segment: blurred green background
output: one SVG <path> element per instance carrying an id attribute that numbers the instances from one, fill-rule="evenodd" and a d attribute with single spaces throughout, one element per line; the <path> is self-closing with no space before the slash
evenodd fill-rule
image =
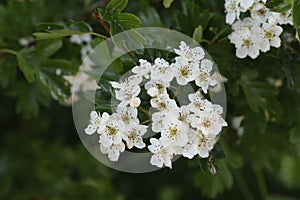
<path id="1" fill-rule="evenodd" d="M 0 140 L 0 199 L 24 200 L 65 199 L 122 199 L 138 200 L 155 199 L 162 200 L 197 199 L 246 199 L 295 200 L 300 199 L 300 101 L 300 54 L 298 41 L 290 39 L 290 35 L 295 34 L 293 27 L 285 26 L 285 33 L 282 37 L 282 47 L 262 55 L 256 60 L 246 59 L 241 61 L 235 57 L 234 48 L 226 38 L 231 29 L 225 23 L 224 2 L 220 0 L 213 1 L 203 0 L 175 0 L 170 8 L 166 8 L 161 0 L 131 0 L 125 11 L 134 14 L 140 18 L 143 26 L 157 26 L 171 28 L 192 36 L 195 28 L 201 25 L 205 42 L 201 43 L 215 61 L 221 72 L 229 81 L 225 83 L 228 101 L 228 112 L 226 120 L 231 125 L 224 130 L 219 142 L 219 147 L 223 149 L 225 156 L 217 155 L 212 163 L 196 159 L 190 160 L 181 158 L 173 165 L 173 169 L 166 169 L 144 174 L 130 174 L 113 170 L 100 163 L 85 149 L 78 136 L 73 123 L 71 107 L 63 105 L 54 100 L 49 92 L 45 92 L 38 81 L 29 81 L 15 55 L 0 52 L 0 78 L 1 88 L 0 125 L 1 129 Z M 20 53 L 27 59 L 28 65 L 35 65 L 41 77 L 43 72 L 53 78 L 49 83 L 49 91 L 55 91 L 60 87 L 65 93 L 63 97 L 70 95 L 68 90 L 60 80 L 55 79 L 55 69 L 60 67 L 55 65 L 45 71 L 41 63 L 49 59 L 64 59 L 69 62 L 58 62 L 69 66 L 63 69 L 66 74 L 74 74 L 80 64 L 80 47 L 70 43 L 67 37 L 62 39 L 62 45 L 51 53 L 41 50 L 35 53 L 32 49 L 37 43 L 31 34 L 42 29 L 37 25 L 41 22 L 66 23 L 69 19 L 88 22 L 96 33 L 107 35 L 106 31 L 92 14 L 97 7 L 104 7 L 107 1 L 85 0 L 0 0 L 0 49 L 10 49 Z M 240 137 L 231 124 L 232 119 L 236 116 L 244 116 L 243 125 L 245 133 Z M 25 47 L 20 45 L 19 38 L 29 38 L 30 43 Z M 278 80 L 282 83 L 279 87 L 272 85 L 270 80 Z M 212 175 L 213 168 L 218 168 L 219 174 Z"/>

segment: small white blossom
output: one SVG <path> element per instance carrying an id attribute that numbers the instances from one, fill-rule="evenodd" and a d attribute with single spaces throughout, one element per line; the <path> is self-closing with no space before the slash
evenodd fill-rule
<path id="1" fill-rule="evenodd" d="M 196 47 L 191 49 L 185 42 L 181 41 L 179 48 L 180 49 L 174 49 L 175 53 L 181 56 L 188 61 L 197 62 L 198 62 L 202 59 L 203 59 L 205 55 L 204 50 L 200 47 Z"/>
<path id="2" fill-rule="evenodd" d="M 147 80 L 149 78 L 149 74 L 152 68 L 151 62 L 150 64 L 147 60 L 141 59 L 139 59 L 140 66 L 139 64 L 139 66 L 135 66 L 132 70 L 132 72 L 142 77 L 144 76 Z"/>
<path id="3" fill-rule="evenodd" d="M 95 111 L 92 111 L 90 114 L 90 123 L 86 129 L 85 128 L 85 133 L 89 135 L 90 135 L 96 132 L 96 131 L 99 132 L 103 131 L 106 125 L 106 124 L 110 117 L 108 113 L 104 112 L 102 115 L 102 116 Z"/>
<path id="4" fill-rule="evenodd" d="M 252 19 L 256 21 L 262 22 L 266 22 L 272 14 L 272 13 L 264 4 L 260 3 L 255 3 L 251 9 L 250 10 Z"/>
<path id="5" fill-rule="evenodd" d="M 156 58 L 154 62 L 155 62 L 152 69 L 151 74 L 151 79 L 154 80 L 161 80 L 165 82 L 170 82 L 173 78 L 174 77 L 172 71 L 172 70 L 169 65 L 169 63 L 165 60 L 161 58 Z"/>
<path id="6" fill-rule="evenodd" d="M 113 88 L 115 88 L 116 99 L 121 101 L 120 105 L 125 106 L 129 104 L 133 102 L 131 101 L 137 101 L 137 99 L 136 99 L 139 94 L 141 90 L 140 86 L 138 85 L 142 82 L 142 78 L 140 76 L 136 75 L 132 75 L 123 81 L 119 83 L 117 82 L 110 82 Z"/>
<path id="7" fill-rule="evenodd" d="M 117 108 L 116 112 L 114 116 L 115 121 L 118 125 L 119 128 L 124 131 L 127 131 L 131 129 L 131 126 L 135 126 L 134 125 L 139 123 L 139 119 L 137 117 L 138 111 L 137 113 L 137 108 L 129 107 L 124 107 L 119 105 Z"/>
<path id="8" fill-rule="evenodd" d="M 100 136 L 100 140 L 99 141 L 104 147 L 108 147 L 114 144 L 118 144 L 122 142 L 122 132 L 119 126 L 119 125 L 114 118 L 114 113 L 111 118 L 107 123 L 106 126 L 103 131 L 99 132 Z"/>
<path id="9" fill-rule="evenodd" d="M 151 97 L 155 97 L 159 95 L 167 95 L 167 87 L 171 86 L 169 82 L 165 82 L 162 80 L 151 80 L 149 81 L 144 85 L 146 86 L 144 86 L 147 91 L 147 92 Z"/>
<path id="10" fill-rule="evenodd" d="M 177 146 L 184 146 L 188 141 L 187 133 L 188 131 L 189 130 L 187 125 L 183 123 L 178 120 L 173 120 L 165 123 L 163 127 L 161 133 L 161 141 L 164 146 L 168 145 Z"/>
<path id="11" fill-rule="evenodd" d="M 191 112 L 197 113 L 201 111 L 209 109 L 206 107 L 211 106 L 210 102 L 206 99 L 204 99 L 203 95 L 198 91 L 195 93 L 193 93 L 188 95 L 188 99 L 189 99 L 191 103 L 187 106 Z"/>
<path id="12" fill-rule="evenodd" d="M 126 145 L 128 149 L 130 149 L 134 147 L 136 147 L 140 149 L 144 148 L 146 146 L 144 142 L 142 137 L 147 131 L 147 126 L 137 124 L 137 125 L 132 126 L 131 129 L 125 132 L 124 133 L 123 139 L 126 141 Z"/>
<path id="13" fill-rule="evenodd" d="M 171 66 L 173 70 L 174 75 L 176 78 L 177 83 L 180 85 L 185 85 L 190 82 L 194 80 L 195 80 L 196 73 L 196 69 L 197 69 L 199 65 L 198 64 L 194 62 L 190 63 L 185 59 L 181 57 L 176 57 L 176 62 L 173 64 Z"/>
<path id="14" fill-rule="evenodd" d="M 161 142 L 162 141 L 155 138 L 151 138 L 150 141 L 151 145 L 148 146 L 148 148 L 153 154 L 150 161 L 151 164 L 161 168 L 164 165 L 170 168 L 172 168 L 172 163 L 171 161 L 173 157 L 174 152 L 174 148 L 171 146 L 163 146 Z"/>
<path id="15" fill-rule="evenodd" d="M 209 112 L 201 111 L 197 113 L 199 114 L 191 117 L 191 123 L 192 127 L 196 128 L 200 130 L 206 135 L 217 135 L 222 129 L 222 127 L 227 126 L 227 124 L 223 118 L 218 114 L 214 112 Z"/>
<path id="16" fill-rule="evenodd" d="M 236 56 L 239 58 L 244 58 L 248 56 L 249 56 L 253 59 L 255 59 L 259 54 L 260 47 L 259 42 L 260 42 L 256 35 L 253 32 L 246 28 L 244 28 L 244 29 L 238 32 L 236 31 L 232 33 L 228 36 L 230 40 L 231 43 L 235 44 L 236 50 Z"/>
<path id="17" fill-rule="evenodd" d="M 171 99 L 170 99 L 168 95 L 160 95 L 156 97 L 151 99 L 150 102 L 151 106 L 154 108 L 156 108 L 161 111 L 167 111 L 171 110 L 178 107 L 177 106 L 177 105 L 175 100 Z"/>
<path id="18" fill-rule="evenodd" d="M 260 32 L 260 39 L 261 37 L 260 47 L 262 52 L 266 52 L 269 51 L 271 46 L 275 47 L 277 48 L 281 46 L 281 40 L 279 36 L 280 36 L 283 31 L 283 29 L 279 26 L 275 25 L 271 25 L 267 23 L 263 23 L 262 28 Z"/>
<path id="19" fill-rule="evenodd" d="M 125 148 L 125 144 L 122 142 L 117 144 L 113 144 L 110 146 L 105 146 L 101 144 L 100 145 L 100 151 L 104 154 L 108 154 L 108 159 L 109 157 L 110 161 L 116 161 L 114 162 L 118 161 L 118 159 L 120 155 L 120 153 L 124 152 Z"/>
<path id="20" fill-rule="evenodd" d="M 200 68 L 198 69 L 195 81 L 196 85 L 200 87 L 206 95 L 209 86 L 214 86 L 218 83 L 217 82 L 216 80 L 212 78 L 211 73 L 213 64 L 210 60 L 206 59 L 203 59 L 201 62 Z"/>
<path id="21" fill-rule="evenodd" d="M 233 22 L 237 19 L 239 19 L 240 13 L 240 5 L 239 7 L 240 0 L 226 0 L 225 3 L 226 19 L 226 23 L 229 24 L 233 24 Z"/>
<path id="22" fill-rule="evenodd" d="M 214 135 L 206 135 L 204 134 L 200 131 L 199 130 L 195 131 L 194 130 L 189 134 L 191 135 L 190 138 L 189 145 L 186 146 L 183 151 L 183 156 L 188 158 L 191 159 L 196 155 L 198 154 L 200 157 L 205 158 L 209 157 L 209 152 L 213 149 L 215 142 L 216 144 L 216 139 Z"/>
<path id="23" fill-rule="evenodd" d="M 293 22 L 291 9 L 287 11 L 282 13 L 272 12 L 272 16 L 270 16 L 270 18 L 268 20 L 269 23 L 272 24 L 287 25 L 285 24 L 293 25 Z"/>
<path id="24" fill-rule="evenodd" d="M 72 35 L 70 38 L 70 42 L 75 44 L 82 45 L 84 43 L 90 43 L 92 39 L 91 35 L 87 33 L 88 34 L 84 34 Z"/>

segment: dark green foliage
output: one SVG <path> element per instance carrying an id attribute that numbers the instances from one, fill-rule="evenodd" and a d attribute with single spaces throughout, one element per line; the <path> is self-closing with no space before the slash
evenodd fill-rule
<path id="1" fill-rule="evenodd" d="M 158 199 L 163 200 L 174 199 L 256 199 L 285 200 L 299 199 L 300 135 L 300 45 L 293 35 L 300 33 L 300 0 L 270 0 L 267 5 L 274 11 L 281 12 L 292 7 L 294 27 L 285 25 L 282 37 L 282 46 L 267 53 L 262 53 L 256 60 L 236 58 L 234 46 L 226 39 L 231 29 L 225 22 L 224 1 L 186 0 L 161 0 L 147 1 L 143 0 L 79 1 L 42 0 L 30 1 L 5 0 L 0 3 L 0 84 L 1 90 L 0 123 L 1 127 L 0 142 L 0 199 L 119 199 Z M 221 72 L 228 80 L 225 84 L 228 103 L 226 120 L 229 124 L 220 137 L 219 142 L 208 159 L 179 159 L 174 165 L 172 170 L 164 169 L 149 174 L 133 175 L 115 171 L 104 166 L 91 156 L 78 138 L 72 119 L 71 108 L 56 103 L 64 103 L 70 96 L 70 84 L 63 79 L 62 75 L 74 75 L 81 63 L 79 45 L 71 44 L 68 39 L 71 35 L 89 33 L 94 37 L 91 46 L 95 47 L 107 37 L 132 28 L 152 26 L 171 28 L 193 37 L 198 42 L 208 51 Z M 111 112 L 110 99 L 114 94 L 108 81 L 117 80 L 127 71 L 137 64 L 138 58 L 146 58 L 152 62 L 155 57 L 160 56 L 170 59 L 174 55 L 162 51 L 147 49 L 122 56 L 113 62 L 104 73 L 98 84 L 102 89 L 96 92 L 95 106 L 98 110 Z M 244 135 L 238 135 L 231 123 L 234 116 L 243 116 Z M 18 42 L 20 38 L 27 38 L 29 43 L 22 47 Z M 109 46 L 102 56 L 110 56 Z M 144 93 L 144 104 L 148 100 Z M 144 122 L 149 116 L 142 116 Z M 100 16 L 94 18 L 92 12 Z M 61 75 L 55 72 L 61 69 Z M 85 97 L 90 98 L 88 92 Z"/>

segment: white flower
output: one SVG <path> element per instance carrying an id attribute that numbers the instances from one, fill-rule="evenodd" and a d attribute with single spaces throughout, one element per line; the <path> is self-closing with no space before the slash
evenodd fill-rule
<path id="1" fill-rule="evenodd" d="M 156 112 L 152 114 L 152 131 L 156 132 L 160 132 L 162 129 L 164 125 L 165 119 L 166 121 L 170 113 L 166 112 Z"/>
<path id="2" fill-rule="evenodd" d="M 108 154 L 108 158 L 112 161 L 118 161 L 118 159 L 120 155 L 120 153 L 124 152 L 125 148 L 125 146 L 123 142 L 117 144 L 113 144 L 110 146 L 105 146 L 101 144 L 100 145 L 100 149 L 103 154 Z"/>
<path id="3" fill-rule="evenodd" d="M 189 82 L 193 81 L 195 79 L 196 73 L 196 69 L 197 69 L 199 65 L 198 64 L 194 62 L 190 63 L 185 59 L 182 57 L 176 57 L 176 62 L 173 64 L 171 66 L 173 70 L 174 75 L 176 78 L 178 84 L 181 85 L 185 85 Z"/>
<path id="4" fill-rule="evenodd" d="M 95 111 L 92 111 L 90 114 L 90 123 L 86 129 L 85 128 L 85 133 L 89 135 L 90 135 L 96 132 L 96 131 L 99 132 L 103 131 L 106 125 L 106 124 L 110 117 L 108 113 L 104 112 L 102 115 L 102 116 Z"/>
<path id="5" fill-rule="evenodd" d="M 187 131 L 189 130 L 187 125 L 178 120 L 171 120 L 173 121 L 166 122 L 163 127 L 161 131 L 161 142 L 164 146 L 168 145 L 177 146 L 183 146 L 188 142 Z"/>
<path id="6" fill-rule="evenodd" d="M 149 74 L 152 68 L 151 62 L 150 64 L 147 60 L 141 59 L 139 59 L 140 66 L 139 64 L 139 66 L 135 66 L 132 70 L 132 72 L 142 77 L 144 76 L 147 80 L 149 78 Z"/>
<path id="7" fill-rule="evenodd" d="M 272 17 L 271 15 L 268 21 L 271 24 L 277 24 L 284 25 L 288 24 L 293 25 L 293 22 L 291 9 L 287 11 L 282 13 L 272 12 Z"/>
<path id="8" fill-rule="evenodd" d="M 139 94 L 141 90 L 140 86 L 138 85 L 142 82 L 142 78 L 140 76 L 136 75 L 132 75 L 123 81 L 119 83 L 117 82 L 110 82 L 112 86 L 112 87 L 116 89 L 115 93 L 116 95 L 116 99 L 121 101 L 120 105 L 125 106 L 131 103 L 132 105 L 133 101 L 137 101 L 137 99 L 136 99 Z"/>
<path id="9" fill-rule="evenodd" d="M 191 49 L 185 42 L 181 41 L 179 48 L 180 49 L 174 49 L 175 53 L 181 56 L 187 60 L 187 61 L 198 62 L 202 59 L 203 59 L 205 55 L 204 50 L 200 47 L 196 47 Z"/>
<path id="10" fill-rule="evenodd" d="M 255 59 L 259 54 L 260 47 L 259 44 L 259 40 L 255 34 L 252 33 L 256 31 L 251 32 L 249 29 L 245 28 L 243 30 L 238 32 L 236 31 L 232 33 L 228 36 L 230 40 L 231 43 L 235 44 L 236 50 L 236 56 L 239 58 L 246 58 L 244 57 L 249 56 L 253 59 Z"/>
<path id="11" fill-rule="evenodd" d="M 99 131 L 100 136 L 100 140 L 99 141 L 104 147 L 108 147 L 114 144 L 118 144 L 122 142 L 122 132 L 118 124 L 115 119 L 115 114 L 113 114 L 109 121 L 108 121 L 104 130 L 100 132 Z"/>
<path id="12" fill-rule="evenodd" d="M 188 124 L 190 121 L 190 111 L 188 107 L 189 106 L 181 106 L 181 107 L 177 109 L 173 109 L 171 112 L 172 116 L 174 116 L 176 120 L 178 120 L 183 123 L 186 124 Z"/>
<path id="13" fill-rule="evenodd" d="M 175 100 L 171 99 L 170 99 L 168 95 L 160 95 L 156 97 L 151 99 L 150 102 L 150 103 L 153 108 L 157 108 L 160 111 L 168 111 L 178 107 Z"/>
<path id="14" fill-rule="evenodd" d="M 161 58 L 156 58 L 154 62 L 156 63 L 153 66 L 151 73 L 151 79 L 154 80 L 161 80 L 165 82 L 170 82 L 173 78 L 174 77 L 172 71 L 172 70 L 169 65 L 169 63 L 165 60 Z"/>
<path id="15" fill-rule="evenodd" d="M 147 92 L 151 97 L 155 97 L 159 95 L 167 95 L 167 87 L 171 86 L 169 82 L 165 82 L 161 80 L 151 80 L 149 81 L 144 85 L 146 86 L 144 86 L 147 91 Z"/>
<path id="16" fill-rule="evenodd" d="M 80 45 L 84 43 L 90 43 L 92 39 L 91 35 L 87 33 L 88 34 L 84 34 L 72 35 L 70 38 L 70 42 L 73 43 Z"/>
<path id="17" fill-rule="evenodd" d="M 263 23 L 262 26 L 262 28 L 260 32 L 260 36 L 261 40 L 260 45 L 261 51 L 264 52 L 269 51 L 271 46 L 278 48 L 279 48 L 281 44 L 281 40 L 279 37 L 283 31 L 283 29 L 279 26 L 275 25 L 271 25 L 267 23 Z"/>
<path id="18" fill-rule="evenodd" d="M 211 106 L 210 102 L 206 99 L 204 99 L 203 95 L 198 91 L 195 93 L 193 93 L 188 95 L 188 99 L 189 99 L 191 103 L 187 106 L 190 110 L 191 112 L 198 113 L 200 111 L 206 110 L 208 106 Z"/>
<path id="19" fill-rule="evenodd" d="M 222 129 L 222 127 L 227 126 L 227 124 L 223 118 L 218 114 L 214 112 L 199 111 L 196 116 L 195 115 L 191 117 L 191 126 L 200 130 L 206 135 L 217 135 Z"/>
<path id="20" fill-rule="evenodd" d="M 215 86 L 217 83 L 217 81 L 211 77 L 213 76 L 209 75 L 211 74 L 213 64 L 210 60 L 206 59 L 203 59 L 201 62 L 200 69 L 198 69 L 195 81 L 196 85 L 200 87 L 206 95 L 209 86 Z"/>
<path id="21" fill-rule="evenodd" d="M 151 145 L 148 146 L 148 149 L 155 155 L 152 155 L 150 162 L 151 164 L 161 168 L 164 165 L 170 168 L 172 168 L 172 164 L 171 159 L 173 158 L 174 150 L 172 147 L 173 146 L 163 146 L 161 142 L 162 141 L 155 138 L 151 138 L 150 141 Z"/>
<path id="22" fill-rule="evenodd" d="M 272 12 L 263 4 L 259 3 L 255 3 L 251 9 L 250 8 L 251 16 L 253 19 L 254 20 L 261 22 L 266 22 L 268 19 L 272 14 Z"/>
<path id="23" fill-rule="evenodd" d="M 233 24 L 233 22 L 237 19 L 239 19 L 240 12 L 240 8 L 239 6 L 240 0 L 226 0 L 225 3 L 225 9 L 227 14 L 226 15 L 226 23 L 229 24 Z"/>
<path id="24" fill-rule="evenodd" d="M 114 115 L 114 119 L 118 126 L 122 131 L 127 131 L 131 129 L 131 126 L 135 126 L 134 125 L 139 123 L 139 119 L 137 117 L 137 113 L 138 115 L 137 109 L 132 107 L 124 107 L 119 105 L 117 108 L 116 112 Z"/>
<path id="25" fill-rule="evenodd" d="M 209 152 L 213 149 L 215 142 L 216 144 L 216 139 L 214 135 L 206 135 L 202 133 L 202 132 L 198 130 L 196 131 L 192 130 L 190 134 L 190 138 L 189 145 L 185 146 L 183 152 L 183 156 L 188 158 L 191 159 L 196 155 L 198 154 L 200 157 L 205 158 L 209 157 Z"/>
<path id="26" fill-rule="evenodd" d="M 134 125 L 136 126 L 132 126 L 131 129 L 125 132 L 124 133 L 123 139 L 126 141 L 126 146 L 130 149 L 134 147 L 134 146 L 140 149 L 144 148 L 146 146 L 144 142 L 143 141 L 142 137 L 147 131 L 147 126 L 141 125 Z"/>

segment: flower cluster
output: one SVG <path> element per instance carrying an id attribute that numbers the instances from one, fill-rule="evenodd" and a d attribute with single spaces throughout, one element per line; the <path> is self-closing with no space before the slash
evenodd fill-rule
<path id="1" fill-rule="evenodd" d="M 280 36 L 283 31 L 282 27 L 279 25 L 288 24 L 292 24 L 291 9 L 283 13 L 273 12 L 268 8 L 266 6 L 266 0 L 226 0 L 225 3 L 226 19 L 226 23 L 231 24 L 233 31 L 229 36 L 230 42 L 234 44 L 236 48 L 236 56 L 239 58 L 244 58 L 250 56 L 253 60 L 259 55 L 260 51 L 265 52 L 269 51 L 271 47 L 279 48 L 281 44 Z M 240 19 L 240 13 L 246 13 L 246 17 Z"/>
<path id="2" fill-rule="evenodd" d="M 134 67 L 131 71 L 133 75 L 129 76 L 124 80 L 110 83 L 115 90 L 115 96 L 120 102 L 115 113 L 111 115 L 105 112 L 101 115 L 93 110 L 90 115 L 90 123 L 84 131 L 88 134 L 98 133 L 101 153 L 108 154 L 108 158 L 112 161 L 117 161 L 120 153 L 124 151 L 126 146 L 129 150 L 134 147 L 141 149 L 147 146 L 142 139 L 147 130 L 151 126 L 152 131 L 159 134 L 159 137 L 151 138 L 148 148 L 153 154 L 150 161 L 151 164 L 160 167 L 166 166 L 172 168 L 171 161 L 175 155 L 182 155 L 190 159 L 197 155 L 203 158 L 208 157 L 216 142 L 217 137 L 223 127 L 228 125 L 222 117 L 223 109 L 220 105 L 213 104 L 204 97 L 210 87 L 216 86 L 217 82 L 212 76 L 213 64 L 210 60 L 205 58 L 205 51 L 200 47 L 190 48 L 185 42 L 181 42 L 179 49 L 174 50 L 177 55 L 175 62 L 171 64 L 162 58 L 156 58 L 153 64 L 143 59 L 139 60 L 139 65 Z M 179 106 L 175 99 L 171 98 L 168 92 L 171 83 L 177 83 L 178 86 L 183 86 L 193 82 L 198 86 L 199 90 L 188 95 L 189 104 Z M 150 104 L 155 110 L 151 117 L 151 123 L 147 126 L 139 124 L 138 111 L 141 101 L 139 97 L 142 81 L 147 94 L 151 97 Z"/>

